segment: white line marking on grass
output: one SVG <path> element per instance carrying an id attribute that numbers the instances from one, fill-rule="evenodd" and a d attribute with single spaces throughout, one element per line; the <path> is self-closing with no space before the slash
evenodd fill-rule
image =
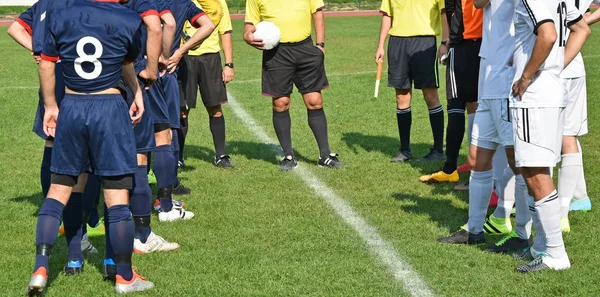
<path id="1" fill-rule="evenodd" d="M 360 72 L 354 72 L 342 73 L 338 73 L 328 74 L 327 77 L 331 77 L 350 76 L 362 75 L 371 74 L 376 74 L 376 71 L 364 71 Z M 251 79 L 247 80 L 234 80 L 230 83 L 252 83 L 261 82 L 261 79 Z"/>
<path id="2" fill-rule="evenodd" d="M 322 197 L 344 222 L 348 224 L 366 243 L 371 251 L 387 268 L 394 278 L 402 283 L 405 290 L 409 292 L 412 296 L 433 296 L 434 294 L 418 273 L 395 251 L 394 247 L 383 238 L 374 227 L 370 226 L 344 199 L 340 197 L 322 181 L 301 164 L 293 172 L 297 174 L 308 187 L 314 190 L 316 194 Z M 276 141 L 272 137 L 268 136 L 266 132 L 232 95 L 228 92 L 229 105 L 232 109 L 234 113 L 257 138 L 264 143 L 272 147 L 273 151 L 278 154 L 282 153 Z"/>

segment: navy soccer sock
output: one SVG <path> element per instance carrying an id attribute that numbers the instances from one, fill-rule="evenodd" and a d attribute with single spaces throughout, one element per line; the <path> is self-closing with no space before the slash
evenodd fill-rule
<path id="1" fill-rule="evenodd" d="M 112 247 L 112 243 L 110 233 L 110 222 L 108 219 L 108 209 L 105 204 L 104 206 L 105 224 L 105 247 L 106 245 L 105 254 L 105 259 L 109 259 L 113 261 L 114 263 L 114 252 Z"/>
<path id="2" fill-rule="evenodd" d="M 39 213 L 36 230 L 36 246 L 37 248 L 35 265 L 33 272 L 35 273 L 39 267 L 44 267 L 48 272 L 48 261 L 53 244 L 54 245 L 61 222 L 61 217 L 65 206 L 57 200 L 50 198 L 44 199 L 44 201 Z"/>
<path id="3" fill-rule="evenodd" d="M 135 238 L 140 240 L 144 244 L 151 232 L 150 223 L 152 200 L 152 192 L 148 182 L 147 173 L 147 166 L 138 166 L 134 176 L 134 181 L 132 190 L 130 192 L 130 208 L 134 219 L 135 231 Z"/>
<path id="4" fill-rule="evenodd" d="M 179 151 L 180 147 L 179 145 L 178 130 L 180 129 L 172 129 L 172 148 L 175 159 L 174 165 L 175 167 L 175 171 L 177 174 L 179 155 Z"/>
<path id="5" fill-rule="evenodd" d="M 107 220 L 109 223 L 110 233 L 109 231 L 110 240 L 114 254 L 114 258 L 118 274 L 126 280 L 130 280 L 133 278 L 133 274 L 131 260 L 133 250 L 134 232 L 134 226 L 128 205 L 116 205 L 109 208 L 107 212 Z"/>
<path id="6" fill-rule="evenodd" d="M 172 199 L 170 195 L 161 195 L 161 191 L 165 191 L 167 188 L 171 188 L 172 193 L 172 187 L 176 182 L 176 165 L 175 167 L 176 161 L 171 145 L 162 145 L 155 148 L 154 167 L 154 171 L 157 181 L 157 185 L 159 189 L 159 200 L 163 211 L 170 211 L 172 208 Z"/>
<path id="7" fill-rule="evenodd" d="M 82 193 L 77 193 L 73 192 L 71 195 L 69 200 L 63 211 L 63 222 L 65 231 L 65 235 L 68 249 L 68 261 L 79 261 L 83 264 L 83 254 L 81 248 L 81 241 L 83 233 L 82 222 L 83 220 L 82 215 Z"/>
<path id="8" fill-rule="evenodd" d="M 44 150 L 43 157 L 40 169 L 40 179 L 42 190 L 43 198 L 46 198 L 47 195 L 50 187 L 51 181 L 51 174 L 50 170 L 51 162 L 52 151 L 52 147 L 45 147 Z"/>

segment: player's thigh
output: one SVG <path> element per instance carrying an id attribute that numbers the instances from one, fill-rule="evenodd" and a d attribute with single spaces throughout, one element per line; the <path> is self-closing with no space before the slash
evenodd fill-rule
<path id="1" fill-rule="evenodd" d="M 152 120 L 152 112 L 150 109 L 146 109 L 144 113 L 140 122 L 133 128 L 135 137 L 136 149 L 138 153 L 145 153 L 153 151 L 156 146 L 155 138 L 154 133 L 154 126 Z M 144 106 L 149 106 L 149 99 L 146 91 L 142 90 L 143 97 L 144 101 Z"/>
<path id="2" fill-rule="evenodd" d="M 390 36 L 388 43 L 388 86 L 397 89 L 408 90 L 412 89 L 412 81 L 410 65 L 410 58 L 412 53 L 410 52 L 411 38 L 413 37 L 402 37 Z"/>
<path id="3" fill-rule="evenodd" d="M 165 124 L 169 124 L 170 122 L 168 110 L 168 106 L 167 101 L 159 83 L 153 84 L 147 92 L 149 103 L 148 109 L 151 111 L 152 122 L 154 125 Z"/>
<path id="4" fill-rule="evenodd" d="M 90 160 L 93 172 L 100 176 L 114 176 L 130 174 L 134 173 L 137 168 L 136 143 L 127 104 L 120 95 L 91 95 L 89 99 L 91 103 L 88 121 L 88 129 Z"/>
<path id="5" fill-rule="evenodd" d="M 180 98 L 179 87 L 177 77 L 177 72 L 171 74 L 166 74 L 162 77 L 160 81 L 160 85 L 163 89 L 167 105 L 168 116 L 171 127 L 175 129 L 180 127 Z"/>
<path id="6" fill-rule="evenodd" d="M 86 170 L 89 166 L 89 158 L 88 153 L 89 149 L 87 123 L 88 113 L 91 104 L 83 96 L 67 94 L 61 104 L 53 146 L 51 164 L 51 171 L 60 175 L 78 176 Z"/>
<path id="7" fill-rule="evenodd" d="M 475 114 L 472 130 L 471 144 L 489 150 L 496 150 L 499 142 L 493 115 L 494 110 L 490 106 L 494 104 L 489 100 L 480 100 L 478 109 Z"/>
<path id="8" fill-rule="evenodd" d="M 224 81 L 223 83 L 221 60 L 219 53 L 212 53 L 200 56 L 202 60 L 197 69 L 199 73 L 199 79 L 198 83 L 202 100 L 205 107 L 213 107 L 227 102 L 227 93 Z"/>
<path id="9" fill-rule="evenodd" d="M 454 87 L 456 91 L 456 96 L 466 102 L 476 102 L 478 98 L 478 85 L 480 61 L 479 53 L 480 47 L 480 41 L 465 41 L 461 44 L 453 49 L 453 70 L 454 77 L 452 81 Z"/>
<path id="10" fill-rule="evenodd" d="M 264 96 L 269 96 L 274 98 L 287 97 L 292 93 L 293 85 L 293 79 L 296 70 L 294 62 L 294 52 L 292 49 L 293 45 L 280 44 L 280 45 L 270 50 L 263 51 L 262 64 L 262 92 Z"/>
<path id="11" fill-rule="evenodd" d="M 583 77 L 570 79 L 566 79 L 566 87 L 568 91 L 568 101 L 565 110 L 565 127 L 563 132 L 565 136 L 581 136 L 588 133 L 587 108 L 587 101 L 586 78 L 585 76 Z"/>
<path id="12" fill-rule="evenodd" d="M 512 122 L 510 105 L 508 97 L 504 99 L 485 99 L 491 112 L 497 135 L 497 139 L 498 143 L 505 147 L 510 147 L 514 146 L 513 126 Z"/>
<path id="13" fill-rule="evenodd" d="M 412 37 L 410 40 L 409 50 L 411 54 L 409 62 L 410 74 L 411 77 L 414 82 L 414 87 L 417 89 L 430 88 L 435 88 L 439 87 L 439 79 L 437 59 L 437 49 L 436 38 L 433 36 L 422 36 L 420 37 Z"/>
<path id="14" fill-rule="evenodd" d="M 295 46 L 294 49 L 296 60 L 296 71 L 293 80 L 300 93 L 303 94 L 318 92 L 328 87 L 329 84 L 326 75 L 324 61 L 324 53 L 318 48 L 311 43 L 309 38 L 309 42 L 303 42 Z"/>
<path id="15" fill-rule="evenodd" d="M 555 108 L 511 108 L 511 118 L 513 126 L 514 140 L 515 162 L 517 167 L 555 167 L 561 156 L 561 148 L 564 124 L 564 108 L 554 107 Z"/>

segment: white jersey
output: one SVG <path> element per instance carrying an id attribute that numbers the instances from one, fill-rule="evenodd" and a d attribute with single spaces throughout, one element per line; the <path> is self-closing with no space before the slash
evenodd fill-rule
<path id="1" fill-rule="evenodd" d="M 580 52 L 577 55 L 567 68 L 566 67 L 560 75 L 564 78 L 575 78 L 582 77 L 586 75 L 583 58 Z M 574 4 L 582 15 L 589 11 L 589 8 L 593 0 L 575 0 Z"/>
<path id="2" fill-rule="evenodd" d="M 508 66 L 510 60 L 514 51 L 515 45 L 515 36 L 514 27 L 512 23 L 515 10 L 515 0 L 491 0 L 484 10 L 482 41 L 479 55 L 482 59 L 480 70 L 480 80 L 479 95 L 480 99 L 503 99 L 508 98 L 514 73 L 512 67 Z"/>
<path id="3" fill-rule="evenodd" d="M 511 107 L 566 107 L 566 100 L 563 80 L 560 75 L 564 67 L 564 48 L 567 40 L 567 24 L 578 21 L 582 18 L 581 14 L 574 5 L 574 0 L 521 0 L 516 7 L 514 18 L 516 44 L 515 45 L 514 60 L 515 74 L 513 82 L 520 78 L 531 56 L 536 40 L 537 28 L 544 23 L 553 22 L 557 33 L 557 39 L 548 57 L 539 69 L 540 73 L 538 77 L 534 78 L 522 98 L 511 96 Z"/>

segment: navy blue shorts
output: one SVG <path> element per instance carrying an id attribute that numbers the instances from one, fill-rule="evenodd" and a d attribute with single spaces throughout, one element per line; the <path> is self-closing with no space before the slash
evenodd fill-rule
<path id="1" fill-rule="evenodd" d="M 152 112 L 149 107 L 149 99 L 146 92 L 143 88 L 142 91 L 144 102 L 144 107 L 145 111 L 142 117 L 141 122 L 134 127 L 134 131 L 136 143 L 136 148 L 138 153 L 144 153 L 153 151 L 156 146 L 154 132 L 154 126 L 152 120 Z M 129 88 L 126 88 L 128 97 L 128 105 L 131 105 L 133 101 L 133 94 Z M 140 80 L 140 86 L 144 86 Z"/>
<path id="2" fill-rule="evenodd" d="M 50 140 L 53 138 L 48 136 L 44 133 L 43 126 L 43 119 L 45 111 L 43 99 L 41 89 L 38 92 L 39 100 L 33 127 L 32 131 L 45 140 Z M 62 72 L 62 63 L 56 63 L 55 73 L 56 83 L 55 94 L 58 106 L 59 106 L 65 94 L 65 87 Z"/>
<path id="3" fill-rule="evenodd" d="M 77 176 L 84 172 L 91 167 L 93 173 L 99 176 L 116 176 L 132 174 L 137 170 L 137 163 L 135 138 L 128 110 L 128 105 L 121 95 L 114 94 L 100 95 L 80 95 L 66 94 L 61 104 L 52 154 L 51 172 L 58 174 Z"/>
<path id="4" fill-rule="evenodd" d="M 158 82 L 154 84 L 146 91 L 148 96 L 149 102 L 145 109 L 150 111 L 152 117 L 151 119 L 153 125 L 160 124 L 170 124 L 169 111 L 164 91 L 161 86 Z M 140 61 L 136 61 L 134 65 L 137 73 L 141 72 L 146 66 L 146 60 L 142 60 Z M 140 82 L 140 87 L 145 88 L 144 84 Z"/>
<path id="5" fill-rule="evenodd" d="M 168 104 L 168 113 L 170 124 L 172 129 L 176 129 L 180 127 L 180 92 L 179 85 L 177 79 L 177 71 L 172 74 L 165 74 L 160 80 L 160 84 L 164 92 L 167 104 Z"/>

